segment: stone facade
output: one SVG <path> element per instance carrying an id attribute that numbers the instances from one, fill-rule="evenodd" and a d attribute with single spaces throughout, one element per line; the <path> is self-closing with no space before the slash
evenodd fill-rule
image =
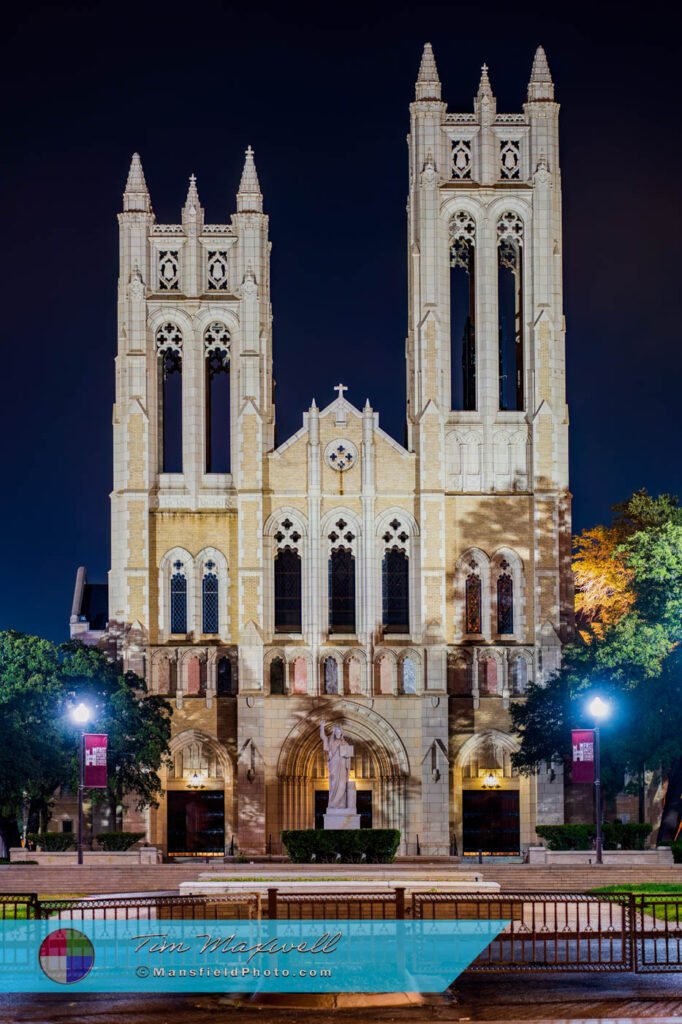
<path id="1" fill-rule="evenodd" d="M 356 408 L 338 384 L 336 398 L 320 409 L 313 400 L 297 433 L 275 449 L 268 221 L 250 148 L 230 223 L 207 224 L 193 177 L 179 224 L 157 224 L 139 156 L 133 157 L 121 211 L 109 626 L 127 665 L 173 701 L 173 767 L 166 772 L 166 794 L 183 790 L 197 776 L 203 792 L 224 793 L 225 840 L 252 854 L 278 848 L 280 829 L 314 826 L 316 790 L 326 788 L 319 722 L 340 723 L 356 752 L 354 775 L 359 797 L 371 790 L 372 825 L 400 827 L 404 852 L 438 855 L 463 850 L 464 803 L 492 771 L 498 792 L 517 793 L 521 847 L 533 843 L 535 821 L 563 821 L 563 784 L 552 772 L 531 780 L 514 777 L 508 761 L 517 743 L 510 731 L 508 706 L 531 679 L 543 679 L 554 669 L 571 628 L 572 600 L 561 261 L 562 243 L 557 103 L 544 51 L 537 50 L 522 114 L 499 114 L 485 67 L 472 113 L 447 112 L 432 51 L 426 44 L 411 108 L 408 221 L 407 448 L 383 432 L 373 407 Z M 286 550 L 301 561 L 301 620 L 288 629 L 276 621 L 275 560 Z M 210 466 L 212 356 L 216 373 L 229 368 L 229 466 Z M 354 623 L 344 630 L 334 626 L 330 560 L 341 549 L 354 571 Z M 168 470 L 162 449 L 171 442 L 166 387 L 181 363 L 181 466 Z M 387 557 L 392 551 L 406 567 L 408 598 L 398 630 L 387 611 Z M 505 269 L 511 272 L 513 337 L 504 352 L 500 289 Z M 470 293 L 464 335 L 453 289 L 454 269 L 465 266 Z M 167 795 L 149 817 L 150 840 L 167 846 Z"/>

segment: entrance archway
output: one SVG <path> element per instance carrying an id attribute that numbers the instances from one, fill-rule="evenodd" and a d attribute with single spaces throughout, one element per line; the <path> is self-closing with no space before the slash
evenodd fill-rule
<path id="1" fill-rule="evenodd" d="M 475 856 L 480 852 L 485 855 L 518 855 L 523 844 L 530 841 L 528 826 L 530 819 L 531 788 L 535 780 L 518 777 L 512 770 L 511 755 L 519 747 L 514 737 L 496 730 L 488 730 L 470 737 L 460 748 L 455 762 L 453 783 L 454 828 L 459 852 L 465 856 Z"/>
<path id="2" fill-rule="evenodd" d="M 348 740 L 355 748 L 351 771 L 358 793 L 358 810 L 364 813 L 364 825 L 376 828 L 398 828 L 404 838 L 407 830 L 406 811 L 407 780 L 409 776 L 409 763 L 405 749 L 398 735 L 387 721 L 371 709 L 344 699 L 326 708 L 318 708 L 295 726 L 288 735 L 282 747 L 277 767 L 278 785 L 276 805 L 269 808 L 275 834 L 285 829 L 315 828 L 324 800 L 319 794 L 325 794 L 328 788 L 326 759 L 323 753 L 319 730 L 320 722 L 325 719 L 328 730 L 339 724 Z"/>
<path id="3" fill-rule="evenodd" d="M 199 730 L 191 729 L 178 734 L 170 740 L 171 762 L 162 773 L 164 795 L 154 816 L 155 822 L 156 842 L 163 846 L 169 856 L 187 857 L 223 856 L 232 836 L 233 808 L 233 768 L 227 752 L 215 738 Z"/>

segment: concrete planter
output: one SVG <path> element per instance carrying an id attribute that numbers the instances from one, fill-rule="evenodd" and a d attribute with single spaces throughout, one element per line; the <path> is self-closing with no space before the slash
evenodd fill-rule
<path id="1" fill-rule="evenodd" d="M 161 853 L 154 847 L 139 847 L 141 848 L 125 851 L 85 851 L 83 859 L 85 865 L 93 866 L 108 865 L 123 867 L 141 864 L 147 865 L 160 863 L 162 859 Z M 64 852 L 32 851 L 21 848 L 10 848 L 10 863 L 20 863 L 28 861 L 36 862 L 42 866 L 65 866 L 77 864 L 77 854 L 75 850 Z"/>
<path id="2" fill-rule="evenodd" d="M 638 866 L 665 867 L 673 865 L 673 854 L 668 846 L 640 851 L 636 850 L 603 850 L 603 864 L 613 866 Z M 588 866 L 596 862 L 596 854 L 595 850 L 551 851 L 544 847 L 534 847 L 530 846 L 528 852 L 527 864 L 539 866 Z"/>

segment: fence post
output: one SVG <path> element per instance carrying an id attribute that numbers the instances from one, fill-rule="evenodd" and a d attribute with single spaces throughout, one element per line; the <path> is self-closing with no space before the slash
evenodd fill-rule
<path id="1" fill-rule="evenodd" d="M 630 893 L 628 898 L 629 930 L 630 964 L 630 969 L 634 972 L 638 972 L 638 950 L 637 927 L 637 914 L 636 897 L 634 893 Z"/>
<path id="2" fill-rule="evenodd" d="M 41 909 L 39 897 L 37 893 L 32 893 L 30 897 L 31 905 L 33 909 L 33 914 L 35 919 L 37 920 L 41 919 Z"/>
<path id="3" fill-rule="evenodd" d="M 395 918 L 401 920 L 405 918 L 405 887 L 396 887 L 394 891 L 395 895 Z"/>
<path id="4" fill-rule="evenodd" d="M 268 917 L 272 920 L 276 920 L 278 915 L 278 909 L 277 900 L 278 888 L 268 888 Z"/>

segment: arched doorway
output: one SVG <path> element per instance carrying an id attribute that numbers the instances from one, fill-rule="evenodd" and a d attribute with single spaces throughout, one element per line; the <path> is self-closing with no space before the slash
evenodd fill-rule
<path id="1" fill-rule="evenodd" d="M 489 730 L 471 737 L 461 747 L 456 760 L 454 775 L 454 797 L 455 829 L 458 849 L 463 856 L 491 855 L 496 856 L 513 856 L 519 854 L 523 844 L 529 842 L 530 798 L 531 780 L 517 776 L 512 769 L 511 754 L 518 748 L 514 738 L 496 730 Z"/>
<path id="2" fill-rule="evenodd" d="M 327 720 L 327 731 L 339 724 L 346 738 L 355 748 L 351 766 L 351 779 L 355 782 L 362 827 L 398 828 L 404 838 L 407 830 L 406 803 L 409 768 L 406 751 L 396 732 L 386 720 L 370 709 L 345 701 L 335 701 L 332 707 L 318 710 L 296 725 L 283 744 L 278 763 L 278 784 L 276 796 L 268 809 L 273 832 L 277 834 L 284 829 L 301 829 L 321 827 L 328 790 L 327 766 L 320 737 L 319 726 L 323 718 Z"/>
<path id="3" fill-rule="evenodd" d="M 198 857 L 223 856 L 231 840 L 233 785 L 232 765 L 224 748 L 212 737 L 198 730 L 187 730 L 172 738 L 170 745 L 172 762 L 165 770 L 163 798 L 155 814 L 157 838 L 170 857 Z"/>

